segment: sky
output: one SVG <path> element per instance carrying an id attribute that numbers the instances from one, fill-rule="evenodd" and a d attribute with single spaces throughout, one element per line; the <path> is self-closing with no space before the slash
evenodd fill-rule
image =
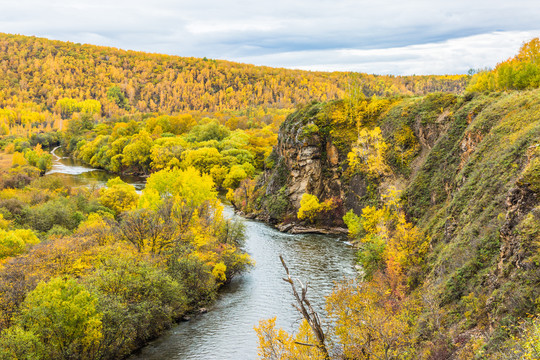
<path id="1" fill-rule="evenodd" d="M 379 74 L 409 75 L 414 74 L 452 74 L 465 73 L 470 69 L 492 67 L 517 53 L 522 43 L 540 35 L 540 2 L 536 0 L 371 0 L 275 0 L 271 1 L 241 0 L 151 0 L 0 0 L 0 32 L 38 36 L 52 39 L 166 54 L 228 60 L 259 65 L 321 71 L 355 71 Z"/>

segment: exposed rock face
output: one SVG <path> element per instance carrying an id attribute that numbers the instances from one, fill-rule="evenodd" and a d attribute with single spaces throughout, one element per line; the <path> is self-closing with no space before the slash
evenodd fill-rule
<path id="1" fill-rule="evenodd" d="M 303 136 L 302 132 L 303 128 L 300 126 L 294 138 L 289 137 L 289 134 L 284 134 L 280 132 L 279 141 L 276 149 L 279 160 L 289 170 L 289 178 L 287 182 L 287 188 L 288 196 L 293 206 L 297 209 L 300 207 L 300 201 L 303 194 L 307 192 L 316 195 L 321 199 L 325 199 L 335 197 L 341 198 L 342 194 L 340 177 L 341 173 L 341 169 L 339 166 L 339 155 L 334 145 L 317 134 L 309 136 Z M 277 190 L 269 187 L 267 193 Z M 323 151 L 330 148 L 330 152 Z"/>
<path id="2" fill-rule="evenodd" d="M 321 133 L 311 118 L 300 117 L 295 120 L 287 120 L 281 128 L 278 137 L 278 142 L 271 157 L 275 158 L 275 164 L 272 170 L 268 170 L 261 177 L 259 186 L 266 186 L 265 196 L 269 197 L 278 193 L 280 189 L 284 189 L 289 205 L 288 213 L 295 214 L 300 207 L 300 202 L 303 194 L 307 193 L 315 195 L 322 201 L 329 199 L 337 200 L 340 205 L 345 197 L 341 180 L 342 170 L 341 164 L 346 157 L 340 153 L 330 137 Z M 271 221 L 278 221 L 270 213 L 266 218 Z M 283 231 L 294 231 L 291 226 L 285 226 Z M 342 225 L 341 219 L 336 219 L 336 225 Z M 313 228 L 309 228 L 313 230 L 308 232 L 316 232 Z M 329 226 L 334 222 L 330 221 Z"/>
<path id="3" fill-rule="evenodd" d="M 347 155 L 358 137 L 356 129 L 339 110 L 328 120 L 323 106 L 311 105 L 291 115 L 283 124 L 267 170 L 259 179 L 259 219 L 276 222 L 279 230 L 292 233 L 316 232 L 325 234 L 346 232 L 341 221 L 344 211 L 353 210 L 358 216 L 366 206 L 379 206 L 384 194 L 392 187 L 402 191 L 400 200 L 408 222 L 413 223 L 430 241 L 429 256 L 424 267 L 417 272 L 409 274 L 412 284 L 419 282 L 417 289 L 433 296 L 437 314 L 452 314 L 467 307 L 469 299 L 477 299 L 482 304 L 476 328 L 460 331 L 471 325 L 453 315 L 448 316 L 449 325 L 439 325 L 451 334 L 453 347 L 434 349 L 447 352 L 442 358 L 455 359 L 456 349 L 483 335 L 488 341 L 502 323 L 536 311 L 540 280 L 540 152 L 538 143 L 540 103 L 538 90 L 526 99 L 534 105 L 518 106 L 524 94 L 513 94 L 464 98 L 458 102 L 444 94 L 420 99 L 405 99 L 368 123 L 367 127 L 379 126 L 386 144 L 385 160 L 392 171 L 384 175 L 374 176 L 360 170 L 348 169 Z M 327 219 L 317 219 L 316 225 L 298 221 L 296 215 L 304 193 L 316 195 L 320 201 L 334 199 L 340 202 L 341 214 L 329 214 Z M 432 313 L 426 312 L 423 316 L 428 320 Z M 524 125 L 519 132 L 517 123 Z"/>
<path id="4" fill-rule="evenodd" d="M 305 193 L 316 195 L 320 201 L 331 199 L 339 206 L 335 212 L 318 224 L 318 228 L 331 227 L 344 227 L 342 217 L 349 208 L 359 215 L 365 206 L 369 204 L 369 197 L 376 195 L 379 185 L 374 179 L 368 180 L 363 173 L 347 173 L 348 162 L 347 156 L 356 138 L 356 130 L 354 126 L 333 123 L 325 114 L 324 105 L 319 104 L 311 106 L 292 115 L 282 124 L 278 136 L 278 141 L 271 156 L 273 167 L 265 171 L 259 179 L 258 188 L 264 188 L 265 201 L 257 218 L 272 223 L 279 223 L 285 220 L 286 225 L 279 227 L 283 231 L 294 232 L 295 228 L 287 224 L 292 221 L 298 223 L 296 217 L 302 197 Z M 436 122 L 424 125 L 418 118 L 412 130 L 419 140 L 421 153 L 427 153 L 448 129 L 448 111 L 439 116 Z M 409 179 L 390 178 L 385 180 L 389 186 L 401 184 L 395 188 L 403 188 Z M 279 197 L 288 204 L 285 212 L 273 211 L 276 207 L 274 199 Z M 383 124 L 381 127 L 386 136 L 396 130 Z M 421 166 L 423 162 L 419 162 L 412 168 Z M 419 156 L 423 161 L 426 156 Z"/>
<path id="5" fill-rule="evenodd" d="M 500 230 L 501 240 L 501 246 L 500 257 L 497 270 L 500 275 L 503 275 L 504 267 L 509 264 L 519 269 L 526 265 L 523 264 L 523 260 L 526 256 L 532 244 L 522 243 L 515 233 L 515 228 L 520 223 L 524 216 L 528 214 L 538 203 L 537 195 L 526 186 L 517 186 L 509 191 L 506 201 L 507 212 L 505 218 L 505 222 Z"/>

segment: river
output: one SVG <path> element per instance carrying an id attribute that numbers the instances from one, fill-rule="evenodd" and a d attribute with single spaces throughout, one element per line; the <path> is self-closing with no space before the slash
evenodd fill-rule
<path id="1" fill-rule="evenodd" d="M 276 316 L 278 326 L 288 331 L 296 329 L 301 319 L 300 314 L 291 306 L 294 300 L 289 284 L 283 281 L 284 272 L 278 256 L 282 254 L 293 276 L 309 282 L 308 297 L 324 319 L 324 296 L 330 294 L 335 282 L 354 276 L 355 253 L 353 248 L 339 237 L 316 235 L 293 235 L 281 233 L 273 228 L 262 223 L 245 219 L 246 237 L 245 249 L 255 262 L 255 266 L 248 272 L 233 279 L 231 283 L 223 287 L 217 301 L 209 308 L 209 312 L 195 317 L 189 321 L 180 323 L 128 359 L 133 360 L 185 360 L 193 359 L 202 360 L 221 359 L 228 360 L 257 359 L 257 336 L 253 329 L 260 320 Z M 48 173 L 58 173 L 86 186 L 103 186 L 109 178 L 116 176 L 103 171 L 90 168 L 70 159 L 55 155 L 53 169 Z M 131 183 L 140 191 L 144 186 L 144 179 L 136 177 L 123 177 L 124 181 Z M 226 207 L 225 212 L 228 217 L 235 217 L 231 207 Z"/>

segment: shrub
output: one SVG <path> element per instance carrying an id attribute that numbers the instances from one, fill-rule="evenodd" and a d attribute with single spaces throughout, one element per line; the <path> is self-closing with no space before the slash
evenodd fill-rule
<path id="1" fill-rule="evenodd" d="M 46 346 L 44 353 L 46 358 L 55 359 L 71 359 L 75 357 L 82 359 L 90 359 L 102 338 L 102 329 L 101 314 L 96 310 L 97 296 L 89 292 L 83 285 L 79 284 L 73 279 L 54 278 L 47 283 L 42 282 L 31 292 L 27 296 L 21 307 L 21 313 L 16 323 L 23 329 L 34 333 Z"/>
<path id="2" fill-rule="evenodd" d="M 320 204 L 318 197 L 307 193 L 304 193 L 301 198 L 300 207 L 297 215 L 300 220 L 306 219 L 310 222 L 313 223 L 319 215 L 320 213 L 328 211 L 335 207 L 332 199 L 327 200 Z"/>
<path id="3" fill-rule="evenodd" d="M 33 332 L 25 330 L 18 326 L 13 326 L 3 331 L 0 335 L 0 359 L 5 360 L 11 359 L 24 360 L 32 360 L 43 359 L 44 347 L 43 343 L 40 340 Z"/>
<path id="4" fill-rule="evenodd" d="M 36 236 L 31 230 L 25 229 L 17 229 L 10 231 L 0 230 L 0 259 L 10 256 L 15 256 L 25 252 L 30 245 L 34 245 L 40 242 Z"/>
<path id="5" fill-rule="evenodd" d="M 118 177 L 117 178 L 111 179 L 107 183 L 107 188 L 100 189 L 100 203 L 112 210 L 117 214 L 134 209 L 137 205 L 139 197 L 134 187 L 124 182 Z"/>

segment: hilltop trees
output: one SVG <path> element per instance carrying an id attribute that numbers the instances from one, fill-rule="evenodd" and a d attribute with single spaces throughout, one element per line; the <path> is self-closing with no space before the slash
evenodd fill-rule
<path id="1" fill-rule="evenodd" d="M 314 72 L 260 67 L 217 60 L 205 61 L 200 59 L 143 53 L 96 46 L 75 44 L 32 37 L 2 34 L 0 38 L 0 49 L 6 56 L 0 60 L 0 88 L 4 89 L 0 94 L 0 107 L 5 108 L 19 102 L 33 102 L 49 109 L 55 107 L 58 101 L 67 98 L 75 100 L 62 101 L 63 109 L 57 109 L 65 117 L 74 111 L 75 103 L 85 100 L 94 100 L 100 102 L 102 115 L 120 115 L 130 112 L 160 112 L 169 114 L 181 111 L 202 110 L 215 111 L 244 109 L 260 106 L 280 108 L 287 108 L 314 100 L 324 101 L 338 98 L 343 95 L 352 74 Z M 433 91 L 448 91 L 457 92 L 464 87 L 466 76 L 417 76 L 399 77 L 356 74 L 356 78 L 361 85 L 361 91 L 366 95 L 422 94 Z"/>
<path id="2" fill-rule="evenodd" d="M 467 91 L 483 91 L 506 90 L 516 89 L 520 90 L 536 88 L 540 87 L 540 42 L 539 38 L 534 38 L 528 42 L 524 43 L 519 52 L 515 57 L 498 64 L 495 69 L 480 71 L 473 76 L 467 88 Z"/>

